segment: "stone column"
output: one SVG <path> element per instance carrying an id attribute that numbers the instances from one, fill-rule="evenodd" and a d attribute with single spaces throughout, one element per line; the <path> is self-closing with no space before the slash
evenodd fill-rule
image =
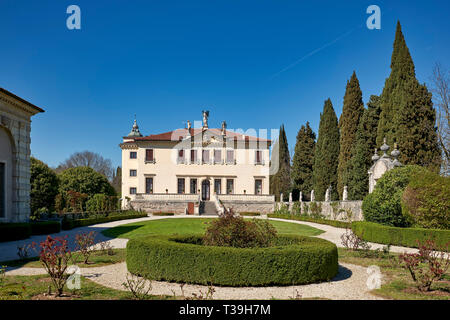
<path id="1" fill-rule="evenodd" d="M 311 198 L 310 201 L 313 202 L 315 201 L 314 189 L 313 191 L 312 189 L 310 197 Z"/>

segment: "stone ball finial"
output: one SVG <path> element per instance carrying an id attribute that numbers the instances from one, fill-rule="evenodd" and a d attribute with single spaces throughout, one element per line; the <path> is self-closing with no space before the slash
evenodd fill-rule
<path id="1" fill-rule="evenodd" d="M 394 143 L 394 148 L 391 153 L 391 156 L 395 159 L 397 159 L 400 154 L 400 152 L 397 148 L 397 143 Z"/>
<path id="2" fill-rule="evenodd" d="M 375 162 L 380 158 L 377 152 L 377 148 L 375 148 L 374 154 L 371 159 Z"/>

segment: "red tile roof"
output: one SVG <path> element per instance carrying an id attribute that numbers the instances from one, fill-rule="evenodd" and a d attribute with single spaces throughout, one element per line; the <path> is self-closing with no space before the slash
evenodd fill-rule
<path id="1" fill-rule="evenodd" d="M 133 139 L 133 143 L 135 141 L 180 141 L 180 139 L 184 139 L 188 134 L 188 129 L 179 129 L 163 133 L 151 135 L 143 137 L 123 137 L 129 139 Z M 235 140 L 243 140 L 244 136 L 243 134 L 230 131 L 226 130 L 226 139 L 231 137 Z M 270 142 L 270 139 L 265 139 L 257 137 L 245 135 L 245 141 L 253 141 Z M 217 128 L 211 128 L 206 130 L 216 135 L 221 136 L 222 130 Z M 194 136 L 202 132 L 202 129 L 195 129 L 191 128 L 190 131 L 191 135 Z"/>

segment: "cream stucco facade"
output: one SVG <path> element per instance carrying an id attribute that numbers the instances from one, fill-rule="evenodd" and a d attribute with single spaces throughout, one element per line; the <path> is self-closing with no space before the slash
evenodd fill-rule
<path id="1" fill-rule="evenodd" d="M 269 188 L 270 140 L 244 135 L 227 130 L 224 122 L 221 129 L 209 129 L 205 118 L 202 128 L 194 129 L 190 127 L 160 134 L 143 137 L 140 133 L 136 122 L 130 135 L 126 136 L 120 146 L 122 150 L 122 190 L 123 206 L 139 202 L 142 208 L 150 212 L 155 211 L 175 211 L 179 213 L 188 212 L 188 203 L 198 203 L 202 201 L 214 201 L 216 197 L 233 208 L 233 202 L 242 204 L 247 203 L 249 209 L 264 203 L 273 203 L 273 197 L 269 195 Z M 167 207 L 160 203 L 164 201 L 168 202 Z M 172 203 L 178 202 L 178 206 Z M 154 206 L 149 203 L 153 201 Z"/>

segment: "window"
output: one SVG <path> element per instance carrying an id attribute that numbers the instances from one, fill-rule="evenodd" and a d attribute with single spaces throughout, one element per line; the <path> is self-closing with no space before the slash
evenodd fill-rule
<path id="1" fill-rule="evenodd" d="M 226 159 L 227 164 L 234 164 L 234 151 L 232 150 L 227 150 L 227 154 Z"/>
<path id="2" fill-rule="evenodd" d="M 197 179 L 190 179 L 190 193 L 193 194 L 197 194 Z"/>
<path id="3" fill-rule="evenodd" d="M 130 191 L 129 189 L 130 193 L 131 194 L 136 194 L 137 192 L 137 191 L 136 187 L 130 187 Z"/>
<path id="4" fill-rule="evenodd" d="M 197 161 L 197 150 L 191 150 L 190 154 L 191 156 L 191 163 L 196 163 Z"/>
<path id="5" fill-rule="evenodd" d="M 184 151 L 185 150 L 182 149 L 178 150 L 178 163 L 184 163 Z"/>
<path id="6" fill-rule="evenodd" d="M 221 179 L 214 179 L 214 192 L 219 195 L 220 193 L 221 195 Z"/>
<path id="7" fill-rule="evenodd" d="M 154 150 L 152 149 L 146 149 L 146 156 L 145 161 L 152 162 L 154 162 Z"/>
<path id="8" fill-rule="evenodd" d="M 130 154 L 130 159 L 137 159 L 137 152 L 133 151 L 131 151 Z"/>
<path id="9" fill-rule="evenodd" d="M 5 197 L 6 191 L 6 168 L 5 163 L 0 163 L 0 217 L 5 217 L 6 209 L 6 195 Z"/>
<path id="10" fill-rule="evenodd" d="M 185 179 L 183 178 L 178 178 L 178 188 L 177 193 L 180 194 L 184 194 L 185 192 Z"/>
<path id="11" fill-rule="evenodd" d="M 233 194 L 234 190 L 234 180 L 232 179 L 227 179 L 226 185 L 227 183 L 227 188 L 226 193 L 229 194 Z"/>
<path id="12" fill-rule="evenodd" d="M 255 182 L 255 195 L 261 195 L 262 193 L 262 180 L 260 179 L 256 179 Z"/>
<path id="13" fill-rule="evenodd" d="M 153 178 L 148 178 L 148 176 L 145 180 L 146 189 L 145 189 L 146 194 L 150 194 L 153 193 Z"/>
<path id="14" fill-rule="evenodd" d="M 262 151 L 255 151 L 255 164 L 262 164 Z"/>
<path id="15" fill-rule="evenodd" d="M 214 150 L 214 163 L 221 163 L 221 150 Z"/>
<path id="16" fill-rule="evenodd" d="M 202 162 L 205 163 L 209 163 L 209 150 L 202 150 Z"/>
<path id="17" fill-rule="evenodd" d="M 137 170 L 133 169 L 130 169 L 130 176 L 132 177 L 136 177 L 137 175 Z"/>

